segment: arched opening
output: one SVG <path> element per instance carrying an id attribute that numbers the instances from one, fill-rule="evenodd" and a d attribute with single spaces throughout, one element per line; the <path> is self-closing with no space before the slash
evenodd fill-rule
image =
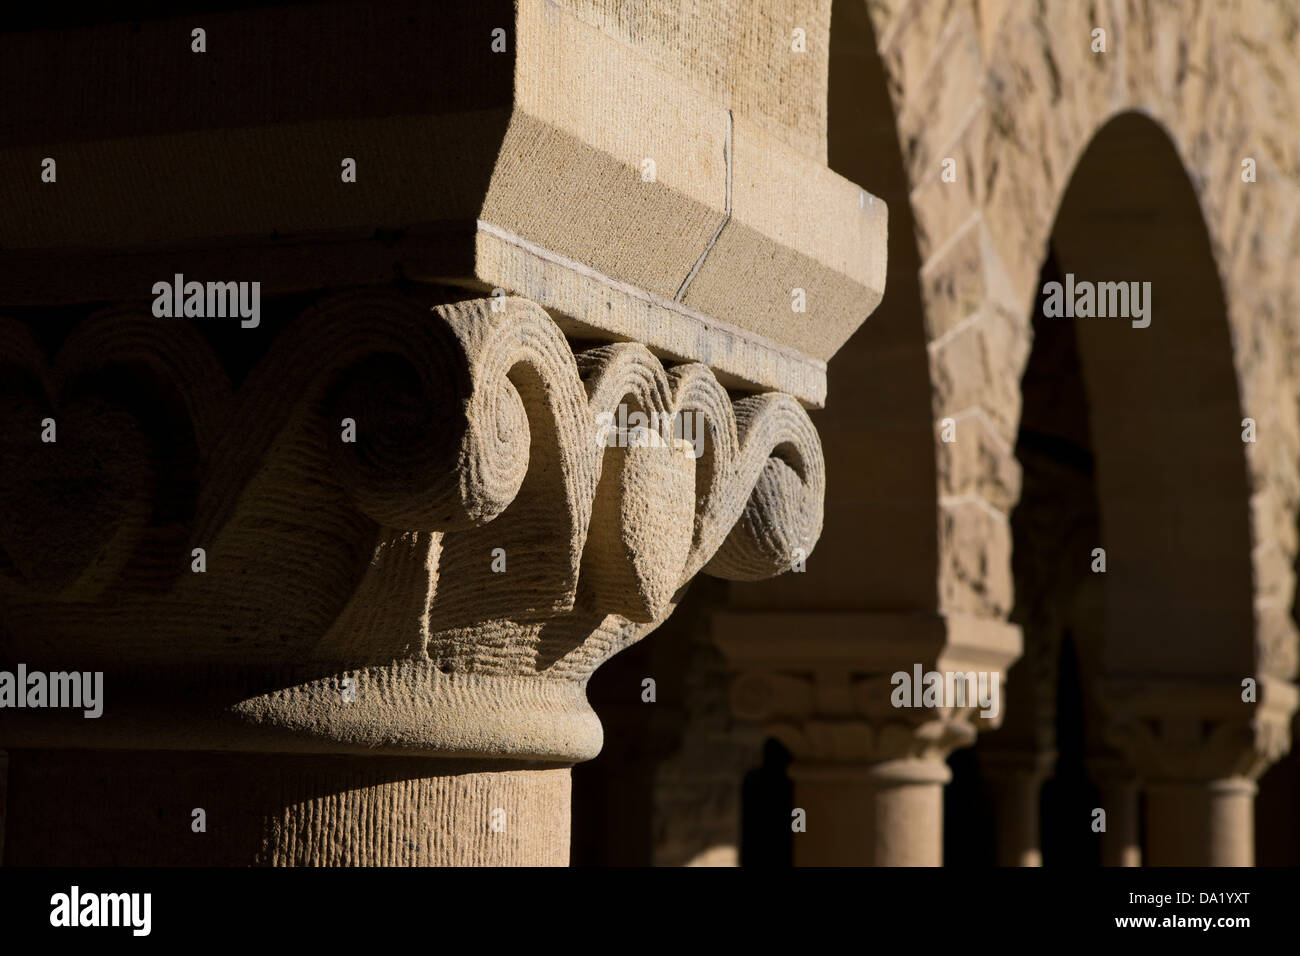
<path id="1" fill-rule="evenodd" d="M 1117 117 L 1099 132 L 1080 162 L 1058 215 L 1052 241 L 1063 272 L 1090 280 L 1138 280 L 1152 289 L 1145 329 L 1137 319 L 1078 318 L 1076 328 L 1097 460 L 1097 487 L 1107 548 L 1105 670 L 1109 677 L 1214 677 L 1248 675 L 1255 659 L 1249 492 L 1242 438 L 1242 415 L 1223 291 L 1197 198 L 1169 139 L 1153 121 L 1132 112 Z"/>
<path id="2" fill-rule="evenodd" d="M 1232 704 L 1232 687 L 1253 673 L 1255 632 L 1250 501 L 1241 408 L 1224 296 L 1197 195 L 1167 134 L 1140 113 L 1115 116 L 1095 136 L 1075 169 L 1053 229 L 1036 305 L 1033 348 L 1022 384 L 1023 409 L 1017 452 L 1023 471 L 1023 494 L 1012 519 L 1017 621 L 1024 629 L 1025 655 L 1009 676 L 1004 727 L 979 742 L 980 762 L 990 767 L 1011 753 L 1039 776 L 1021 778 L 1022 793 L 1041 815 L 1042 831 L 1029 836 L 998 827 L 998 858 L 1011 862 L 1034 840 L 1046 865 L 1120 861 L 1126 843 L 1141 842 L 1136 790 L 1121 779 L 1153 771 L 1109 747 L 1134 732 L 1132 726 L 1106 726 L 1114 693 L 1147 693 L 1153 687 L 1178 704 L 1194 732 L 1201 732 L 1194 715 L 1219 713 Z M 1105 833 L 1090 825 L 1091 803 L 1108 814 Z"/>

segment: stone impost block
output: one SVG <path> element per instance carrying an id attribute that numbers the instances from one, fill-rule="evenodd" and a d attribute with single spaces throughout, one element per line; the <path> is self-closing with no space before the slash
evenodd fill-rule
<path id="1" fill-rule="evenodd" d="M 638 340 L 663 358 L 707 364 L 730 386 L 786 392 L 810 407 L 825 401 L 825 362 L 879 303 L 885 278 L 886 205 L 825 166 L 825 112 L 830 3 L 824 0 L 688 5 L 647 16 L 638 4 L 565 0 L 499 0 L 446 7 L 402 0 L 375 8 L 339 3 L 206 16 L 212 55 L 190 55 L 187 19 L 71 31 L 59 37 L 60 62 L 50 62 L 42 36 L 12 33 L 0 38 L 0 85 L 12 92 L 1 139 L 0 305 L 137 300 L 157 278 L 185 271 L 261 282 L 266 293 L 344 287 L 407 278 L 527 296 L 554 313 L 566 331 L 607 341 Z M 161 96 L 123 98 L 121 89 L 154 89 L 158 73 L 179 78 Z M 55 184 L 39 179 L 46 157 L 58 163 Z M 78 63 L 73 82 L 59 63 Z"/>
<path id="2" fill-rule="evenodd" d="M 1100 689 L 1106 721 L 1104 732 L 1107 742 L 1125 756 L 1138 775 L 1147 783 L 1209 781 L 1235 779 L 1256 780 L 1265 770 L 1290 750 L 1290 725 L 1300 697 L 1294 684 L 1260 674 L 1249 691 L 1243 681 L 1107 680 Z"/>

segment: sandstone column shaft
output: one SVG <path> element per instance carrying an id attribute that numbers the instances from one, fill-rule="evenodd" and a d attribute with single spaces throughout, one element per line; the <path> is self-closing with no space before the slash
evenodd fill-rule
<path id="1" fill-rule="evenodd" d="M 807 832 L 795 834 L 794 864 L 798 865 L 942 866 L 943 830 L 943 787 L 952 777 L 945 762 L 925 759 L 901 759 L 860 767 L 792 766 L 796 805 L 807 812 Z"/>
<path id="2" fill-rule="evenodd" d="M 1252 866 L 1254 862 L 1254 798 L 1257 788 L 1253 781 L 1242 776 L 1208 781 L 1151 782 L 1146 786 L 1148 864 L 1154 866 Z"/>
<path id="3" fill-rule="evenodd" d="M 13 752 L 9 774 L 14 784 L 6 862 L 11 865 L 208 865 L 340 866 L 567 865 L 569 856 L 570 771 L 568 767 L 489 769 L 491 762 L 371 757 L 140 751 L 21 750 Z"/>

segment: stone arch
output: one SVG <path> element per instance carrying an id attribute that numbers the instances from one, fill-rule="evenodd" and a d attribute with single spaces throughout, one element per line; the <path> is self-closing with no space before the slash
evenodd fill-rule
<path id="1" fill-rule="evenodd" d="M 1144 781 L 1149 809 L 1147 847 L 1153 863 L 1197 862 L 1201 855 L 1187 848 L 1187 829 L 1202 828 L 1214 862 L 1247 862 L 1253 858 L 1253 780 L 1288 748 L 1287 729 L 1295 704 L 1289 677 L 1291 642 L 1279 639 L 1267 598 L 1260 601 L 1256 554 L 1260 527 L 1252 524 L 1249 449 L 1257 442 L 1257 424 L 1245 409 L 1225 296 L 1202 206 L 1167 133 L 1149 117 L 1131 111 L 1111 119 L 1090 143 L 1074 172 L 1058 213 L 1051 243 L 1067 276 L 1139 274 L 1153 291 L 1147 317 L 1128 321 L 1079 318 L 1075 327 L 1097 459 L 1096 482 L 1102 537 L 1109 547 L 1098 647 L 1091 648 L 1106 742 L 1121 751 Z M 1191 809 L 1207 786 L 1223 789 L 1230 778 L 1236 806 L 1206 815 Z M 1243 679 L 1260 682 L 1258 699 L 1241 700 Z M 1155 323 L 1154 289 L 1161 289 L 1160 324 Z"/>
<path id="2" fill-rule="evenodd" d="M 1285 266 L 1300 229 L 1300 164 L 1290 131 L 1297 126 L 1295 79 L 1271 67 L 1266 36 L 1296 36 L 1297 14 L 1261 4 L 1246 18 L 1222 9 L 1146 6 L 1116 10 L 1054 1 L 1029 9 L 995 2 L 958 9 L 926 0 L 869 6 L 894 98 L 916 220 L 936 417 L 977 409 L 1009 448 L 1015 439 L 1019 382 L 1029 353 L 1028 325 L 1041 256 L 1070 176 L 1086 146 L 1112 117 L 1129 110 L 1143 111 L 1165 127 L 1202 210 L 1213 257 L 1224 287 L 1232 352 L 1245 411 L 1266 425 L 1267 436 L 1246 451 L 1256 534 L 1253 555 L 1260 642 L 1268 646 L 1279 673 L 1295 672 L 1295 631 L 1287 617 L 1292 599 L 1300 436 L 1295 407 L 1296 334 L 1285 323 L 1300 298 L 1300 280 Z M 999 572 L 990 565 L 979 579 L 948 581 L 947 606 L 976 613 L 1004 613 Z M 986 490 L 1007 465 L 994 455 L 984 455 L 982 473 L 970 484 L 983 501 L 1006 513 Z M 970 176 L 955 189 L 940 181 L 940 160 L 951 155 Z M 962 543 L 954 536 L 941 539 L 940 567 L 962 567 L 947 550 Z M 1091 31 L 1099 24 L 1109 31 L 1106 54 L 1091 52 Z M 1249 154 L 1258 162 L 1258 182 L 1241 182 L 1240 161 Z M 1267 112 L 1251 106 L 1260 101 L 1276 105 Z"/>
<path id="3" fill-rule="evenodd" d="M 1034 345 L 1022 384 L 1024 402 L 1016 451 L 1024 467 L 1024 494 L 1013 513 L 1018 622 L 1025 626 L 1025 659 L 1011 674 L 1007 724 L 980 744 L 981 756 L 993 772 L 1014 753 L 1022 773 L 1032 767 L 1045 776 L 1056 750 L 1058 661 L 1067 632 L 1075 638 L 1086 704 L 1082 741 L 1067 741 L 1073 763 L 1081 763 L 1085 747 L 1093 777 L 1109 778 L 1114 768 L 1097 694 L 1117 690 L 1124 696 L 1177 682 L 1178 693 L 1220 717 L 1242 676 L 1269 669 L 1256 647 L 1250 500 L 1240 398 L 1223 294 L 1199 202 L 1165 130 L 1144 114 L 1127 112 L 1109 121 L 1090 142 L 1073 173 L 1054 222 L 1033 323 Z M 1070 319 L 1051 309 L 1076 288 L 1087 291 L 1086 313 Z M 1050 783 L 1086 789 L 1084 766 L 1058 766 Z M 1003 839 L 1003 863 L 1033 855 L 1009 852 Z M 1104 303 L 1093 295 L 1111 281 Z M 1116 318 L 1116 304 L 1130 314 Z"/>

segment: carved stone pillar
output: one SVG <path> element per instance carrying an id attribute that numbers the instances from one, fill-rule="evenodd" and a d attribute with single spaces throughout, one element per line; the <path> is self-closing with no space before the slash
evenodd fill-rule
<path id="1" fill-rule="evenodd" d="M 806 830 L 795 832 L 795 862 L 799 865 L 938 865 L 942 864 L 943 787 L 952 777 L 945 760 L 952 750 L 975 742 L 978 725 L 997 726 L 1002 712 L 982 714 L 982 708 L 969 697 L 959 706 L 895 706 L 896 672 L 1001 673 L 1020 652 L 1020 634 L 1017 628 L 992 621 L 957 617 L 940 618 L 921 615 L 732 613 L 715 618 L 715 639 L 739 673 L 732 684 L 732 706 L 737 715 L 758 721 L 791 751 L 796 809 L 804 811 Z"/>
<path id="2" fill-rule="evenodd" d="M 1254 864 L 1254 798 L 1257 778 L 1290 748 L 1290 722 L 1297 708 L 1296 686 L 1277 678 L 1259 677 L 1257 700 L 1243 701 L 1243 687 L 1229 683 L 1196 682 L 1107 682 L 1102 695 L 1110 715 L 1107 727 L 1108 742 L 1123 752 L 1140 777 L 1146 794 L 1146 863 L 1155 866 L 1249 866 Z"/>

